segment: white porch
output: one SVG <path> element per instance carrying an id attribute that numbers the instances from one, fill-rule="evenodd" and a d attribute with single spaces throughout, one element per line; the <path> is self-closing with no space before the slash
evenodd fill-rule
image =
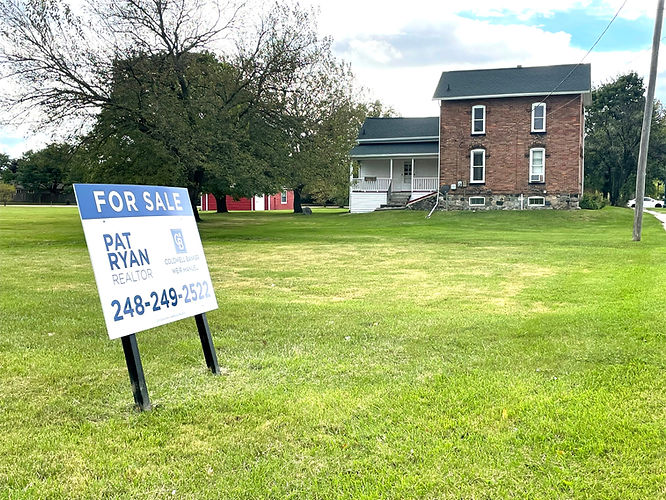
<path id="1" fill-rule="evenodd" d="M 350 201 L 350 211 L 355 213 L 372 211 L 382 205 L 387 204 L 392 197 L 407 201 L 413 200 L 438 190 L 439 186 L 438 166 L 436 157 L 417 158 L 411 157 L 397 157 L 388 159 L 368 159 L 360 160 L 358 164 L 358 175 L 351 178 Z"/>

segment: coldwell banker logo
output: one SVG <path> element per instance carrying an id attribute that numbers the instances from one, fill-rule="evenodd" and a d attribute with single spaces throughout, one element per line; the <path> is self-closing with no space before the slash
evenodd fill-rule
<path id="1" fill-rule="evenodd" d="M 181 229 L 171 229 L 172 237 L 174 243 L 175 249 L 177 253 L 185 253 L 187 252 L 184 240 Z"/>

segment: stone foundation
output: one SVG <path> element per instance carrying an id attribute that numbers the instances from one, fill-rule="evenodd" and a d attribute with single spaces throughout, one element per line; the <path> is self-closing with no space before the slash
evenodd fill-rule
<path id="1" fill-rule="evenodd" d="M 521 194 L 515 195 L 467 195 L 463 196 L 449 193 L 448 196 L 440 195 L 437 210 L 521 210 Z M 546 194 L 542 195 L 522 195 L 522 210 L 542 210 L 546 209 L 569 210 L 579 209 L 580 198 L 578 194 Z M 437 198 L 433 196 L 409 205 L 408 209 L 431 211 Z M 470 205 L 470 198 L 479 205 Z"/>

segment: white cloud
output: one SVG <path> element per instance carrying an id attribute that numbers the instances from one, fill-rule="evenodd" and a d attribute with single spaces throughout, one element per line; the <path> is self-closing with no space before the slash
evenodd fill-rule
<path id="1" fill-rule="evenodd" d="M 405 116 L 437 115 L 437 110 L 430 100 L 442 70 L 509 67 L 521 64 L 526 66 L 577 63 L 584 58 L 586 51 L 571 46 L 571 34 L 564 31 L 553 33 L 527 23 L 510 25 L 496 24 L 486 19 L 472 19 L 455 14 L 462 11 L 475 13 L 481 16 L 491 16 L 502 12 L 525 18 L 538 14 L 547 15 L 570 9 L 584 9 L 591 14 L 609 18 L 617 11 L 623 0 L 590 1 L 562 0 L 556 3 L 519 0 L 501 2 L 501 9 L 495 0 L 478 0 L 468 5 L 419 1 L 378 3 L 368 0 L 352 10 L 352 0 L 338 0 L 332 10 L 327 2 L 322 3 L 322 28 L 335 29 L 334 35 L 344 49 L 339 55 L 348 58 L 361 85 L 369 89 L 371 94 L 392 106 Z M 635 51 L 592 52 L 583 62 L 591 63 L 593 84 L 598 85 L 629 71 L 636 71 L 647 80 L 650 51 Z M 378 41 L 388 38 L 393 41 L 392 47 L 403 56 L 380 66 L 357 52 L 346 49 L 365 37 Z M 630 19 L 642 16 L 654 17 L 646 2 L 633 2 L 629 1 L 620 16 Z M 348 22 L 341 22 L 337 15 L 354 11 Z M 657 96 L 666 94 L 666 83 L 659 85 Z M 409 47 L 403 45 L 414 41 L 416 34 L 421 45 Z M 666 54 L 660 62 L 661 72 L 666 71 Z"/>
<path id="2" fill-rule="evenodd" d="M 51 142 L 50 136 L 41 133 L 31 134 L 26 130 L 20 131 L 14 128 L 0 127 L 0 152 L 8 155 L 12 158 L 17 158 L 21 157 L 23 153 L 29 150 L 37 150 L 41 149 L 46 145 Z"/>
<path id="3" fill-rule="evenodd" d="M 377 63 L 384 64 L 398 60 L 402 58 L 402 54 L 389 43 L 384 41 L 372 40 L 360 40 L 356 39 L 349 42 L 349 47 L 351 51 L 350 57 L 364 59 Z"/>
<path id="4" fill-rule="evenodd" d="M 361 3 L 357 0 L 306 0 L 302 3 L 319 7 L 321 12 L 320 27 L 322 32 L 331 35 L 337 40 L 380 34 L 391 35 L 403 33 L 408 26 L 431 27 L 444 26 L 461 13 L 482 17 L 516 16 L 520 21 L 527 22 L 535 15 L 549 16 L 574 9 L 583 9 L 591 14 L 610 19 L 625 0 L 559 0 L 555 2 L 539 2 L 532 0 L 475 0 L 471 2 L 456 2 L 437 0 L 365 0 Z M 652 1 L 638 0 L 629 0 L 621 10 L 619 17 L 631 20 L 644 16 L 654 19 L 656 8 Z"/>

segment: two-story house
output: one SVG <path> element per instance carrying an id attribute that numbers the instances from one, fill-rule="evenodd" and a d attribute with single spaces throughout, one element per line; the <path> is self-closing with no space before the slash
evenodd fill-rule
<path id="1" fill-rule="evenodd" d="M 440 115 L 433 118 L 387 118 L 366 120 L 359 134 L 358 143 L 350 154 L 357 162 L 356 177 L 351 178 L 350 207 L 351 212 L 371 211 L 383 205 L 417 202 L 424 199 L 438 198 L 440 208 L 457 209 L 478 209 L 577 208 L 583 189 L 584 106 L 591 102 L 590 64 L 581 64 L 443 72 L 433 98 L 440 103 Z M 437 166 L 434 175 L 430 168 L 433 160 Z"/>

